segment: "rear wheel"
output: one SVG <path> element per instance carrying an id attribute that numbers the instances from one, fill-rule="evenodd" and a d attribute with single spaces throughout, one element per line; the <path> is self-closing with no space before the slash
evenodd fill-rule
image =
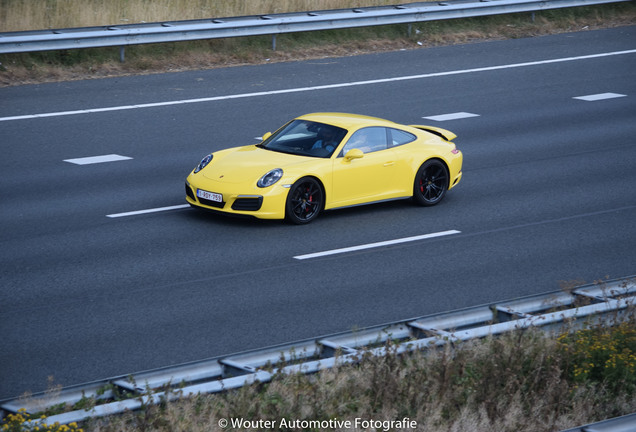
<path id="1" fill-rule="evenodd" d="M 445 166 L 441 161 L 433 159 L 427 161 L 419 168 L 414 181 L 414 187 L 413 196 L 416 203 L 423 206 L 431 206 L 437 204 L 442 200 L 448 188 L 449 180 L 448 172 Z"/>
<path id="2" fill-rule="evenodd" d="M 310 222 L 317 217 L 324 205 L 324 193 L 318 181 L 310 177 L 306 177 L 298 180 L 291 188 L 286 201 L 286 219 L 295 224 L 305 224 Z"/>

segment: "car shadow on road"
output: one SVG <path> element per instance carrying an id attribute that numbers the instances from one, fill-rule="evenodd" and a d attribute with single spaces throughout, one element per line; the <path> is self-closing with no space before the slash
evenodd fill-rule
<path id="1" fill-rule="evenodd" d="M 302 225 L 298 227 L 319 226 L 325 223 L 348 224 L 352 222 L 361 223 L 370 219 L 385 221 L 396 212 L 401 213 L 415 209 L 427 210 L 413 204 L 409 199 L 396 200 L 366 205 L 349 207 L 324 211 L 308 225 Z M 275 220 L 259 219 L 255 217 L 230 214 L 193 207 L 182 212 L 183 216 L 196 222 L 237 228 L 271 228 L 283 226 L 291 227 L 298 226 L 285 220 Z"/>

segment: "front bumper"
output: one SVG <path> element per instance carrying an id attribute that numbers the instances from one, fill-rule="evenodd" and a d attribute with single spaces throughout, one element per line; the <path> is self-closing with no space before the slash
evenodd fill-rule
<path id="1" fill-rule="evenodd" d="M 251 216 L 263 219 L 284 219 L 285 215 L 285 204 L 289 188 L 284 185 L 274 185 L 270 187 L 258 190 L 263 194 L 245 193 L 241 193 L 236 190 L 232 190 L 234 185 L 225 185 L 221 183 L 200 185 L 196 184 L 190 177 L 185 182 L 186 201 L 191 205 L 210 210 L 231 214 Z M 213 201 L 197 196 L 197 189 L 200 189 L 222 195 L 222 202 Z"/>

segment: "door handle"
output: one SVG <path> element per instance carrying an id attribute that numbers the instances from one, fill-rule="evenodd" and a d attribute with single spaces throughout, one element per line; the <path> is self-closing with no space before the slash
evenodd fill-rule
<path id="1" fill-rule="evenodd" d="M 389 167 L 394 165 L 396 163 L 392 161 L 391 161 L 389 162 L 384 163 L 383 167 L 384 166 L 385 167 Z"/>

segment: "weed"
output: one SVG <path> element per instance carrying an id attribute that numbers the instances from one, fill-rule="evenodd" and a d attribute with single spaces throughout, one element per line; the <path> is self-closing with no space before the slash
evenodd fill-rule
<path id="1" fill-rule="evenodd" d="M 83 432 L 83 429 L 78 427 L 77 423 L 70 423 L 67 425 L 60 425 L 58 422 L 51 425 L 46 424 L 46 416 L 34 417 L 27 413 L 25 409 L 21 409 L 15 414 L 10 414 L 5 418 L 0 421 L 0 431 L 5 432 L 25 432 L 29 431 L 50 432 Z"/>
<path id="2" fill-rule="evenodd" d="M 567 372 L 571 380 L 579 385 L 588 384 L 602 384 L 613 394 L 623 393 L 632 396 L 636 390 L 636 329 L 632 322 L 627 321 L 610 328 L 596 326 L 580 330 L 573 334 L 562 335 L 559 339 L 559 348 L 568 354 Z"/>

